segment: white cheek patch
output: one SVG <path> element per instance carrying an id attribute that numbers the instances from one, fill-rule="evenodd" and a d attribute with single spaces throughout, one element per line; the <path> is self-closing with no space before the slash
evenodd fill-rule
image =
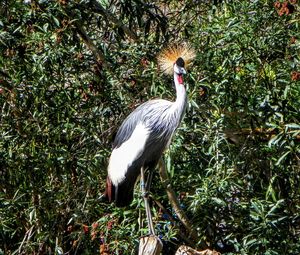
<path id="1" fill-rule="evenodd" d="M 113 150 L 109 160 L 108 173 L 109 177 L 114 185 L 117 185 L 125 179 L 125 175 L 128 169 L 137 158 L 140 157 L 144 149 L 147 139 L 149 136 L 149 130 L 141 123 L 139 123 L 134 130 L 130 138 L 119 147 Z"/>

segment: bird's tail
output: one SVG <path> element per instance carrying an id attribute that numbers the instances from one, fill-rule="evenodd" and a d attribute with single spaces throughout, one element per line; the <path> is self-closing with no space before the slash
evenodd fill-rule
<path id="1" fill-rule="evenodd" d="M 107 176 L 106 181 L 106 187 L 105 191 L 104 196 L 107 201 L 111 203 L 112 202 L 115 200 L 115 188 L 110 178 L 108 177 L 110 176 Z"/>
<path id="2" fill-rule="evenodd" d="M 108 202 L 115 202 L 116 207 L 124 207 L 130 205 L 133 199 L 134 187 L 136 179 L 126 178 L 120 183 L 119 184 L 115 186 L 112 182 L 108 176 L 106 180 L 106 187 L 105 191 L 104 196 Z"/>

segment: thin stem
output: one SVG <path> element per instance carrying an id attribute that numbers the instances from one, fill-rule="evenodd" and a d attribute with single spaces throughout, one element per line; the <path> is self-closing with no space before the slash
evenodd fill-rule
<path id="1" fill-rule="evenodd" d="M 132 40 L 137 41 L 138 39 L 138 38 L 137 34 L 128 27 L 122 23 L 122 21 L 117 19 L 115 14 L 112 13 L 102 7 L 102 5 L 95 0 L 91 0 L 91 1 L 93 7 L 93 11 L 94 11 L 100 14 L 113 23 L 118 27 L 122 29 L 126 35 L 130 37 Z"/>
<path id="2" fill-rule="evenodd" d="M 98 63 L 102 65 L 107 66 L 107 65 L 104 54 L 98 49 L 81 25 L 80 22 L 76 21 L 75 23 L 77 31 L 80 36 L 86 45 L 92 52 L 94 57 L 97 62 Z"/>

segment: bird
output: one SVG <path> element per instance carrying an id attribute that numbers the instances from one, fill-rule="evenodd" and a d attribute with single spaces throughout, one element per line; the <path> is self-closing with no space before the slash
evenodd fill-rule
<path id="1" fill-rule="evenodd" d="M 124 207 L 130 205 L 133 199 L 134 189 L 135 184 L 140 174 L 141 168 L 153 171 L 158 163 L 163 153 L 169 146 L 175 132 L 183 118 L 187 105 L 187 94 L 183 77 L 186 73 L 186 68 L 191 62 L 195 56 L 195 51 L 189 44 L 183 44 L 179 45 L 173 45 L 163 50 L 158 56 L 158 63 L 162 72 L 168 75 L 173 74 L 176 91 L 176 100 L 172 102 L 164 99 L 155 99 L 145 102 L 132 111 L 122 123 L 118 130 L 114 140 L 107 170 L 106 187 L 104 195 L 109 202 L 115 202 L 116 207 Z"/>

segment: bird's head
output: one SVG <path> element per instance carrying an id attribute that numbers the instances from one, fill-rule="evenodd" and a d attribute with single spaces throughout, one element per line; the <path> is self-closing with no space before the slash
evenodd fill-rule
<path id="1" fill-rule="evenodd" d="M 186 74 L 186 71 L 184 67 L 185 67 L 185 63 L 182 57 L 179 57 L 174 64 L 173 68 L 175 73 L 179 75 Z"/>
<path id="2" fill-rule="evenodd" d="M 159 54 L 158 58 L 158 62 L 160 67 L 164 73 L 168 75 L 172 75 L 174 73 L 180 76 L 187 73 L 186 72 L 186 68 L 191 62 L 194 58 L 196 54 L 193 48 L 187 44 L 183 44 L 183 45 L 172 46 L 165 49 Z"/>
<path id="3" fill-rule="evenodd" d="M 185 63 L 182 57 L 179 57 L 174 64 L 173 69 L 174 69 L 175 79 L 177 79 L 177 80 L 179 84 L 183 84 L 183 74 L 186 74 L 186 71 L 184 67 Z"/>

